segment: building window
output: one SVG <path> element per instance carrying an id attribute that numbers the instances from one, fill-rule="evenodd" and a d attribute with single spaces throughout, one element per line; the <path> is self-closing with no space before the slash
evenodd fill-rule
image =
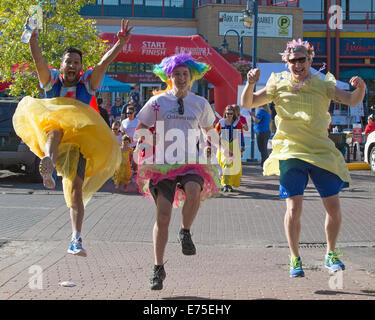
<path id="1" fill-rule="evenodd" d="M 102 5 L 102 1 L 104 5 L 131 5 L 133 4 L 133 0 L 97 0 L 97 5 Z M 134 5 L 140 5 L 162 7 L 163 5 L 163 0 L 134 0 Z M 184 7 L 184 0 L 164 0 L 164 6 L 169 7 Z"/>
<path id="2" fill-rule="evenodd" d="M 299 0 L 299 7 L 304 9 L 303 10 L 303 19 L 306 20 L 317 20 L 321 21 L 325 20 L 325 9 L 324 0 L 318 0 L 314 1 L 308 0 Z"/>
<path id="3" fill-rule="evenodd" d="M 140 66 L 140 72 L 148 73 L 152 73 L 153 72 L 154 64 L 149 64 L 146 63 L 138 65 Z"/>
<path id="4" fill-rule="evenodd" d="M 162 0 L 145 0 L 145 5 L 147 6 L 151 6 L 162 7 Z"/>
<path id="5" fill-rule="evenodd" d="M 134 73 L 138 72 L 138 66 L 137 64 L 127 63 L 117 63 L 117 73 Z"/>
<path id="6" fill-rule="evenodd" d="M 100 5 L 117 5 L 119 4 L 119 0 L 97 0 L 97 4 Z"/>
<path id="7" fill-rule="evenodd" d="M 170 7 L 184 7 L 184 0 L 167 0 L 166 3 L 168 3 Z"/>
<path id="8" fill-rule="evenodd" d="M 120 4 L 123 5 L 132 5 L 133 3 L 133 1 L 131 0 L 120 0 Z M 144 5 L 145 0 L 134 0 L 134 5 Z"/>
<path id="9" fill-rule="evenodd" d="M 109 65 L 106 71 L 106 72 L 115 73 L 116 71 L 116 65 L 117 64 L 113 63 Z"/>
<path id="10" fill-rule="evenodd" d="M 349 0 L 348 3 L 349 19 L 352 20 L 365 20 L 368 18 L 372 19 L 370 18 L 374 15 L 371 12 L 375 10 L 375 0 L 360 0 L 362 1 L 354 0 Z"/>

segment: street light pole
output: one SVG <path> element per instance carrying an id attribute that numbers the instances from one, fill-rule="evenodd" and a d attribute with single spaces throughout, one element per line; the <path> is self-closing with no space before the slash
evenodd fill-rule
<path id="1" fill-rule="evenodd" d="M 243 11 L 243 22 L 245 27 L 249 28 L 253 27 L 253 44 L 252 49 L 253 47 L 252 58 L 252 69 L 256 68 L 257 62 L 257 33 L 258 27 L 257 23 L 258 19 L 258 0 L 247 0 L 247 7 L 245 11 Z M 250 135 L 251 139 L 250 150 L 250 159 L 247 160 L 250 162 L 256 162 L 256 159 L 254 157 L 255 140 L 254 127 L 254 122 L 251 117 Z M 256 84 L 254 87 L 254 92 L 256 89 Z"/>
<path id="2" fill-rule="evenodd" d="M 238 48 L 239 50 L 240 60 L 243 60 L 243 39 L 237 31 L 233 29 L 230 29 L 225 32 L 223 41 L 222 46 L 223 47 L 228 47 L 227 40 L 226 42 L 226 37 L 229 32 L 233 32 L 237 35 L 238 39 Z"/>
<path id="3" fill-rule="evenodd" d="M 257 62 L 256 64 L 257 58 L 257 36 L 258 22 L 257 24 L 258 16 L 258 4 L 257 0 L 253 0 L 253 6 L 254 24 L 253 45 L 253 56 L 252 67 L 255 68 L 256 68 Z"/>

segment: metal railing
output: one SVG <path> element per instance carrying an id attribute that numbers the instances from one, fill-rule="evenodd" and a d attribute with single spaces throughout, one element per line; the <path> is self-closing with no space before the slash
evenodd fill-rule
<path id="1" fill-rule="evenodd" d="M 375 11 L 342 11 L 342 24 L 365 24 L 367 30 L 371 24 L 375 24 Z M 303 17 L 304 23 L 315 24 L 327 24 L 327 11 L 303 11 Z"/>
<path id="2" fill-rule="evenodd" d="M 135 17 L 183 18 L 188 19 L 195 18 L 195 14 L 196 8 L 208 4 L 241 5 L 245 6 L 248 0 L 116 0 L 108 2 L 113 4 L 106 4 L 104 0 L 97 0 L 97 4 L 85 6 L 81 11 L 81 15 L 94 16 L 112 16 Z M 365 24 L 368 30 L 370 24 L 375 24 L 375 11 L 343 11 L 343 24 Z M 303 19 L 305 23 L 320 24 L 326 23 L 327 15 L 327 11 L 303 11 Z M 263 6 L 294 7 L 300 7 L 300 0 L 258 0 L 258 5 Z"/>

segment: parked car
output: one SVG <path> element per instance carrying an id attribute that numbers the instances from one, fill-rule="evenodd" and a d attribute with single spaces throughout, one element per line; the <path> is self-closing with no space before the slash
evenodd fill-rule
<path id="1" fill-rule="evenodd" d="M 365 144 L 364 155 L 364 162 L 368 163 L 370 165 L 372 173 L 373 172 L 375 172 L 375 131 L 374 131 L 367 136 L 367 139 Z"/>
<path id="2" fill-rule="evenodd" d="M 14 172 L 24 172 L 31 176 L 32 180 L 36 182 L 41 182 L 42 180 L 38 168 L 40 159 L 32 153 L 26 144 L 22 142 L 20 138 L 15 133 L 12 122 L 12 118 L 19 101 L 16 99 L 0 98 L 0 170 L 8 170 Z"/>

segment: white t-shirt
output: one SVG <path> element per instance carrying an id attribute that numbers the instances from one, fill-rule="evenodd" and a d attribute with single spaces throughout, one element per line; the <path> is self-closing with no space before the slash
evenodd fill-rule
<path id="1" fill-rule="evenodd" d="M 120 130 L 130 137 L 132 139 L 132 143 L 129 145 L 133 148 L 136 144 L 133 139 L 135 132 L 136 129 L 139 122 L 140 121 L 136 118 L 132 120 L 131 120 L 128 118 L 127 118 L 123 120 L 121 124 Z"/>
<path id="2" fill-rule="evenodd" d="M 200 128 L 206 128 L 211 127 L 215 119 L 215 116 L 210 105 L 207 100 L 190 92 L 183 98 L 184 110 L 184 114 L 180 115 L 178 111 L 179 106 L 177 102 L 178 98 L 170 91 L 151 97 L 137 115 L 137 119 L 146 126 L 151 127 L 156 126 L 156 136 L 157 142 L 155 151 L 157 164 L 168 163 L 166 164 L 183 163 L 192 160 L 196 160 L 197 150 L 196 146 L 201 132 Z"/>
<path id="3" fill-rule="evenodd" d="M 119 146 L 121 146 L 122 142 L 122 136 L 123 136 L 120 132 L 119 135 L 115 135 L 117 140 L 118 140 Z"/>

